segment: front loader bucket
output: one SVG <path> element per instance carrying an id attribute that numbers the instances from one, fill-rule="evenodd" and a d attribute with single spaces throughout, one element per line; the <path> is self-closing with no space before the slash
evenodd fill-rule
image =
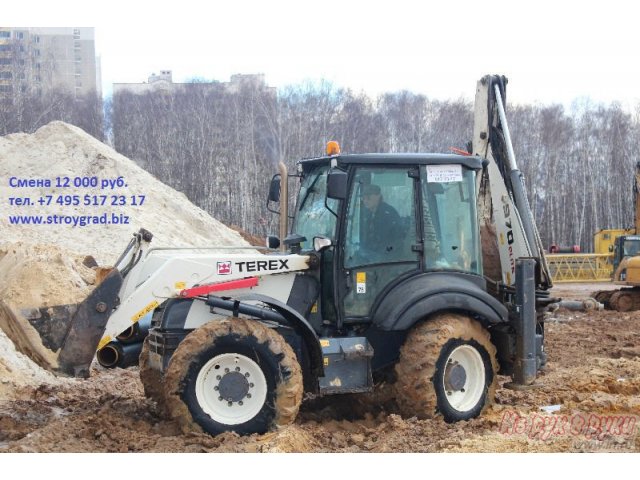
<path id="1" fill-rule="evenodd" d="M 19 350 L 44 368 L 65 375 L 85 378 L 89 376 L 90 366 L 112 310 L 117 306 L 119 292 L 124 277 L 114 268 L 83 302 L 75 304 L 26 309 L 14 309 L 0 299 L 0 325 Z"/>

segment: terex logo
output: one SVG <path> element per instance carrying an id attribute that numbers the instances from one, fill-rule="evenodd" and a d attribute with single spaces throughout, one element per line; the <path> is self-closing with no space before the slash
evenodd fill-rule
<path id="1" fill-rule="evenodd" d="M 270 260 L 268 261 L 264 260 L 258 261 L 236 262 L 235 264 L 238 268 L 238 272 L 249 272 L 272 271 L 289 270 L 288 259 L 279 259 L 277 260 Z"/>
<path id="2" fill-rule="evenodd" d="M 217 262 L 217 269 L 218 275 L 228 275 L 232 274 L 232 272 L 231 261 L 225 261 L 221 262 Z"/>
<path id="3" fill-rule="evenodd" d="M 510 218 L 510 211 L 509 204 L 505 202 L 503 206 L 503 210 L 505 218 L 505 226 L 508 230 L 507 231 L 507 238 L 509 258 L 510 265 L 512 274 L 515 274 L 515 262 L 513 249 L 514 237 L 512 222 Z"/>

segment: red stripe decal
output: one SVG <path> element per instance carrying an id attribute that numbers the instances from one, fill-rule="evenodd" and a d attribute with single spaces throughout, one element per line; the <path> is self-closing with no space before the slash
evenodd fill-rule
<path id="1" fill-rule="evenodd" d="M 206 295 L 212 292 L 248 288 L 258 286 L 258 277 L 250 277 L 245 279 L 235 280 L 214 284 L 210 284 L 193 287 L 189 289 L 185 289 L 180 292 L 180 297 L 190 298 L 193 297 Z"/>

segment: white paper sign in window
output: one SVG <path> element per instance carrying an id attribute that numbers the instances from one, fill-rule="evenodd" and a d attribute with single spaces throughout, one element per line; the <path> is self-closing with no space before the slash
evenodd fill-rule
<path id="1" fill-rule="evenodd" d="M 450 165 L 427 165 L 427 183 L 439 183 L 460 182 L 463 180 L 462 171 L 462 166 L 459 164 L 454 164 Z"/>

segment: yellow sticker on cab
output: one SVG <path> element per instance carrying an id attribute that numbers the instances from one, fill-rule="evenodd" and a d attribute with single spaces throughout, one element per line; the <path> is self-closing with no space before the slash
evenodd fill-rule
<path id="1" fill-rule="evenodd" d="M 329 358 L 327 357 L 323 357 L 323 364 L 324 366 L 328 366 L 329 364 Z"/>
<path id="2" fill-rule="evenodd" d="M 320 342 L 320 346 L 323 347 L 329 347 L 330 345 L 330 341 L 327 339 L 321 339 Z"/>
<path id="3" fill-rule="evenodd" d="M 180 281 L 175 283 L 175 289 L 178 290 L 182 290 L 186 288 L 186 282 L 182 281 Z"/>
<path id="4" fill-rule="evenodd" d="M 138 321 L 147 314 L 159 306 L 159 303 L 155 300 L 151 302 L 141 310 L 132 317 L 132 322 L 134 323 Z"/>
<path id="5" fill-rule="evenodd" d="M 366 272 L 357 272 L 356 275 L 356 282 L 359 283 L 366 283 Z"/>

